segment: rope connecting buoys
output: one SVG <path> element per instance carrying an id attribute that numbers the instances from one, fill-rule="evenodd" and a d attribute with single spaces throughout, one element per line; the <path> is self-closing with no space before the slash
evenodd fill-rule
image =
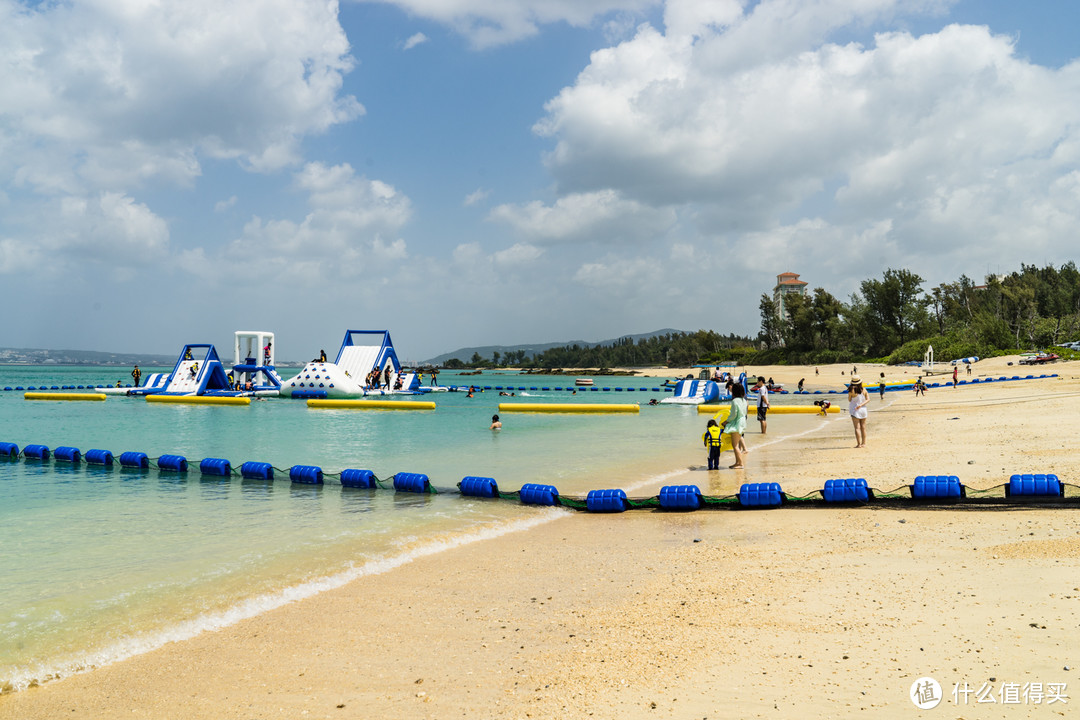
<path id="1" fill-rule="evenodd" d="M 27 392 L 23 394 L 25 400 L 67 401 L 104 401 L 108 398 L 105 394 L 95 393 L 73 393 L 51 392 Z"/>
<path id="2" fill-rule="evenodd" d="M 192 404 L 215 405 L 250 405 L 251 401 L 251 397 L 221 396 L 199 396 L 150 394 L 145 396 L 147 402 L 167 404 Z"/>
<path id="3" fill-rule="evenodd" d="M 308 408 L 331 409 L 375 409 L 398 410 L 436 410 L 436 403 L 429 401 L 381 400 L 320 399 L 307 399 Z"/>
<path id="4" fill-rule="evenodd" d="M 500 403 L 498 407 L 500 412 L 547 413 L 640 413 L 640 406 L 636 404 L 623 404 L 591 403 L 580 404 L 566 403 Z"/>

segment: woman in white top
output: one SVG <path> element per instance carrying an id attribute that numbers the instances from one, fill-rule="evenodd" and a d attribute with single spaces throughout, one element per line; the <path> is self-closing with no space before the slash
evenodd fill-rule
<path id="1" fill-rule="evenodd" d="M 869 402 L 869 396 L 862 384 L 861 378 L 857 375 L 852 375 L 848 393 L 849 413 L 852 419 L 857 444 L 856 448 L 865 447 L 866 437 L 866 420 L 868 413 L 866 406 Z"/>

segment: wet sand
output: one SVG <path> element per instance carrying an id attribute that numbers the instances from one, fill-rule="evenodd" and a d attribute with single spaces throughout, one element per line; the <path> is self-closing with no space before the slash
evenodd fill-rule
<path id="1" fill-rule="evenodd" d="M 619 515 L 572 513 L 533 529 L 449 550 L 229 627 L 97 670 L 0 698 L 0 718 L 568 718 L 909 717 L 919 712 L 907 697 L 912 681 L 931 675 L 944 687 L 940 717 L 1059 717 L 1080 701 L 1001 704 L 1007 683 L 1066 683 L 1067 695 L 1080 662 L 1080 508 L 984 510 L 790 508 L 769 511 L 631 512 Z M 706 494 L 732 494 L 741 482 L 778 481 L 788 493 L 805 494 L 833 477 L 865 477 L 873 488 L 890 489 L 909 484 L 916 474 L 956 474 L 971 488 L 993 487 L 1015 472 L 1054 472 L 1066 482 L 1080 481 L 1080 454 L 1075 449 L 1080 420 L 1080 370 L 1074 362 L 1033 371 L 1062 373 L 1061 378 L 932 390 L 924 398 L 900 391 L 872 401 L 867 448 L 857 450 L 847 417 L 806 420 L 796 437 L 773 443 L 786 427 L 761 437 L 751 421 L 747 470 L 690 473 Z M 952 689 L 966 682 L 974 691 L 991 684 L 997 704 L 953 704 Z M 674 452 L 677 461 L 698 468 L 705 458 L 694 442 Z"/>

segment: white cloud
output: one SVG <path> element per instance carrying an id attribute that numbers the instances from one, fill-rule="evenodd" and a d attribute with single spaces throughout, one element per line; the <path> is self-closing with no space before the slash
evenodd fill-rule
<path id="1" fill-rule="evenodd" d="M 364 111 L 353 97 L 341 97 L 342 76 L 354 67 L 346 37 L 337 20 L 337 3 L 318 0 L 239 0 L 227 3 L 199 0 L 124 3 L 95 0 L 79 3 L 48 3 L 31 6 L 9 0 L 0 1 L 0 141 L 0 177 L 15 177 L 20 186 L 47 193 L 113 190 L 154 178 L 174 183 L 189 182 L 200 174 L 199 156 L 240 160 L 252 169 L 269 170 L 297 162 L 299 139 L 355 117 Z"/>
<path id="2" fill-rule="evenodd" d="M 264 220 L 255 216 L 245 225 L 242 235 L 227 246 L 218 261 L 209 263 L 220 272 L 229 272 L 229 268 L 244 266 L 259 283 L 268 280 L 313 283 L 355 279 L 360 272 L 382 269 L 409 257 L 405 241 L 396 236 L 411 216 L 411 201 L 389 184 L 360 176 L 347 164 L 330 166 L 320 163 L 309 163 L 295 175 L 295 187 L 307 193 L 310 212 L 299 222 L 287 219 Z M 184 266 L 191 272 L 205 273 L 200 266 L 208 252 L 190 256 Z"/>
<path id="3" fill-rule="evenodd" d="M 237 204 L 238 200 L 237 195 L 233 195 L 226 200 L 223 200 L 215 203 L 214 210 L 216 213 L 220 213 L 233 207 Z"/>
<path id="4" fill-rule="evenodd" d="M 466 196 L 463 202 L 463 206 L 473 206 L 487 199 L 490 195 L 492 191 L 483 188 L 479 188 Z"/>
<path id="5" fill-rule="evenodd" d="M 561 22 L 577 27 L 587 26 L 599 17 L 613 12 L 640 13 L 660 4 L 660 0 L 450 0 L 362 0 L 395 5 L 413 15 L 445 24 L 468 38 L 476 48 L 484 48 L 512 42 L 535 35 L 539 32 L 541 26 Z"/>
<path id="6" fill-rule="evenodd" d="M 517 243 L 509 248 L 494 253 L 493 258 L 497 265 L 519 267 L 530 263 L 538 259 L 543 252 L 540 248 L 524 243 Z"/>
<path id="7" fill-rule="evenodd" d="M 418 32 L 408 38 L 403 45 L 403 50 L 410 50 L 421 44 L 428 42 L 429 38 L 422 32 Z"/>
<path id="8" fill-rule="evenodd" d="M 622 199 L 616 191 L 602 190 L 594 192 L 573 194 L 560 198 L 550 206 L 537 201 L 521 205 L 501 205 L 491 210 L 490 219 L 507 223 L 521 234 L 535 242 L 548 243 L 584 243 L 589 242 L 633 244 L 653 239 L 665 232 L 674 223 L 674 212 L 669 209 L 655 209 L 634 201 Z"/>

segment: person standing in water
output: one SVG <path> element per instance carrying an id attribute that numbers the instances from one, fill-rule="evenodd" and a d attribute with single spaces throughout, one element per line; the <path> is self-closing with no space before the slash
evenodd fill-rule
<path id="1" fill-rule="evenodd" d="M 498 413 L 492 416 L 492 421 L 490 426 L 490 430 L 494 431 L 501 430 L 502 426 Z"/>
<path id="2" fill-rule="evenodd" d="M 735 459 L 735 463 L 728 469 L 744 469 L 744 446 L 742 440 L 742 435 L 745 431 L 747 416 L 747 405 L 745 397 L 745 389 L 741 383 L 732 386 L 731 391 L 732 397 L 727 421 L 724 426 L 724 432 L 729 434 Z"/>
<path id="3" fill-rule="evenodd" d="M 715 419 L 709 419 L 706 429 L 702 437 L 703 443 L 708 450 L 707 460 L 708 470 L 719 470 L 719 465 L 722 440 L 722 430 Z"/>

